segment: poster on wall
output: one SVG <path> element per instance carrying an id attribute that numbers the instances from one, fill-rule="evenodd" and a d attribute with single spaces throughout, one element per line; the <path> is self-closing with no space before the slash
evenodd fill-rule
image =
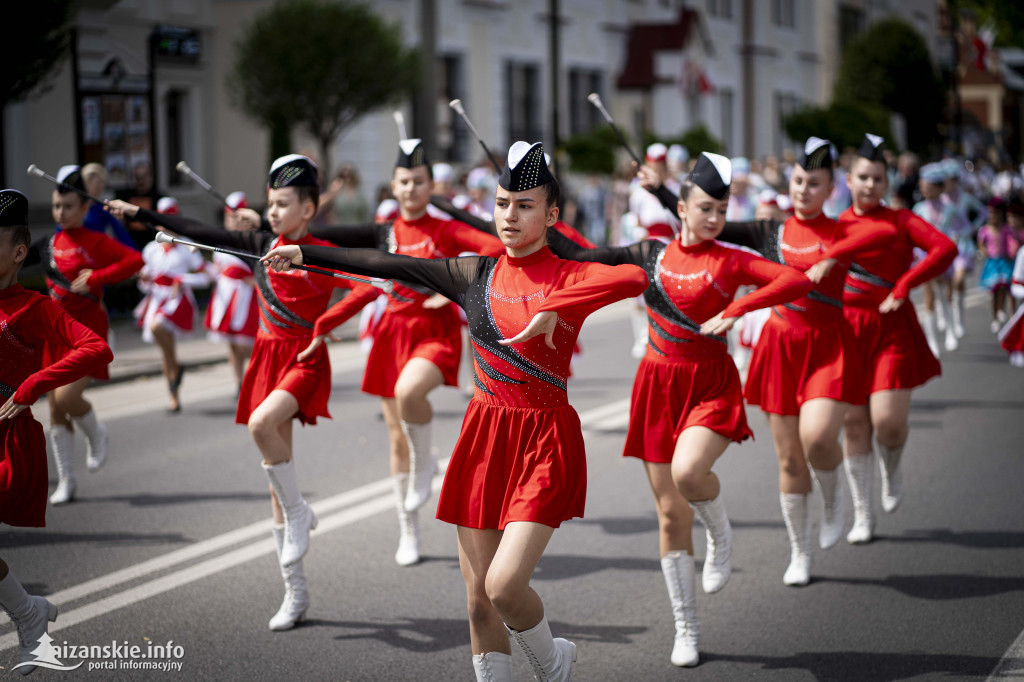
<path id="1" fill-rule="evenodd" d="M 99 144 L 101 140 L 101 116 L 100 99 L 97 97 L 85 97 L 82 99 L 83 145 L 92 145 Z"/>
<path id="2" fill-rule="evenodd" d="M 130 177 L 128 171 L 126 154 L 120 153 L 115 153 L 105 155 L 103 162 L 108 174 L 108 186 L 113 187 L 123 187 L 129 185 Z"/>

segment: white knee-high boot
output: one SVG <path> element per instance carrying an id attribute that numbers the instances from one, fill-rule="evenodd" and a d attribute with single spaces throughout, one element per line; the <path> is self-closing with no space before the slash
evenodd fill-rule
<path id="1" fill-rule="evenodd" d="M 648 323 L 646 306 L 641 304 L 640 308 L 633 307 L 630 316 L 634 339 L 634 344 L 631 351 L 632 356 L 637 359 L 641 358 L 646 354 L 646 350 L 648 343 Z"/>
<path id="2" fill-rule="evenodd" d="M 576 644 L 562 638 L 553 638 L 545 616 L 536 626 L 527 630 L 519 631 L 506 627 L 512 637 L 524 652 L 531 665 L 535 678 L 543 682 L 566 682 L 572 679 L 572 671 L 576 658 Z"/>
<path id="3" fill-rule="evenodd" d="M 108 431 L 106 426 L 98 420 L 94 408 L 81 417 L 72 417 L 73 421 L 83 430 L 87 445 L 87 467 L 90 472 L 98 471 L 104 465 L 108 452 Z"/>
<path id="4" fill-rule="evenodd" d="M 400 533 L 399 544 L 395 556 L 396 563 L 402 566 L 414 565 L 420 561 L 420 554 L 419 549 L 420 537 L 418 511 L 406 512 L 405 503 L 409 478 L 409 474 L 401 473 L 392 476 Z"/>
<path id="5" fill-rule="evenodd" d="M 819 531 L 819 544 L 821 548 L 826 549 L 835 545 L 841 536 L 845 525 L 845 500 L 842 483 L 843 478 L 840 474 L 838 467 L 830 471 L 811 467 L 814 478 L 817 482 L 822 494 L 823 504 L 823 516 Z"/>
<path id="6" fill-rule="evenodd" d="M 876 442 L 879 454 L 882 486 L 881 487 L 881 503 L 884 510 L 889 513 L 894 512 L 901 503 L 903 495 L 903 489 L 902 472 L 900 468 L 900 461 L 906 443 L 892 449 Z"/>
<path id="7" fill-rule="evenodd" d="M 937 339 L 936 322 L 936 317 L 934 313 L 926 312 L 921 317 L 922 328 L 924 332 L 928 346 L 932 353 L 936 358 L 940 358 L 940 347 Z"/>
<path id="8" fill-rule="evenodd" d="M 484 654 L 473 655 L 473 664 L 477 682 L 512 682 L 512 655 L 499 652 L 489 652 Z"/>
<path id="9" fill-rule="evenodd" d="M 952 309 L 953 328 L 955 336 L 959 339 L 965 337 L 965 328 L 964 324 L 965 316 L 965 302 L 963 293 L 957 291 L 953 292 Z"/>
<path id="10" fill-rule="evenodd" d="M 50 430 L 50 438 L 51 448 L 58 474 L 58 483 L 57 487 L 50 497 L 51 504 L 56 505 L 64 504 L 73 500 L 77 486 L 73 468 L 74 440 L 74 434 L 68 427 L 61 425 L 53 425 Z"/>
<path id="11" fill-rule="evenodd" d="M 412 423 L 402 420 L 401 425 L 408 442 L 410 470 L 409 475 L 409 484 L 404 504 L 406 511 L 415 511 L 424 505 L 430 497 L 430 489 L 432 480 L 438 469 L 437 460 L 431 450 L 432 423 L 418 424 Z"/>
<path id="12" fill-rule="evenodd" d="M 57 607 L 42 597 L 28 595 L 10 570 L 0 584 L 0 605 L 15 624 L 19 639 L 20 663 L 14 666 L 24 675 L 34 672 L 36 665 L 21 665 L 38 659 L 31 653 L 40 646 L 39 640 L 47 631 L 47 622 L 57 620 Z"/>
<path id="13" fill-rule="evenodd" d="M 695 598 L 696 586 L 694 557 L 684 551 L 680 550 L 667 553 L 661 560 L 662 568 L 669 594 L 675 625 L 675 635 L 673 648 L 670 659 L 673 665 L 684 667 L 696 666 L 699 660 L 698 644 L 699 640 L 699 622 L 697 618 Z"/>
<path id="14" fill-rule="evenodd" d="M 317 527 L 317 519 L 309 505 L 305 502 L 298 487 L 293 460 L 274 465 L 262 464 L 285 516 L 285 527 L 279 563 L 284 567 L 290 566 L 301 560 L 308 550 L 310 541 L 310 531 Z"/>
<path id="15" fill-rule="evenodd" d="M 298 623 L 304 622 L 310 603 L 303 564 L 301 560 L 289 566 L 280 568 L 286 591 L 284 599 L 278 611 L 270 620 L 268 624 L 270 629 L 276 631 L 282 631 L 291 629 Z M 285 534 L 284 525 L 273 527 L 273 533 L 277 548 L 279 563 Z"/>
<path id="16" fill-rule="evenodd" d="M 809 512 L 809 494 L 800 494 L 780 493 L 780 503 L 791 546 L 791 560 L 783 578 L 784 584 L 791 586 L 800 586 L 809 584 L 812 552 L 811 529 L 811 518 Z"/>
<path id="17" fill-rule="evenodd" d="M 709 594 L 717 592 L 723 588 L 731 575 L 731 549 L 732 531 L 721 496 L 720 494 L 716 499 L 690 503 L 706 528 L 707 552 L 703 566 L 702 585 L 705 592 Z"/>
<path id="18" fill-rule="evenodd" d="M 844 464 L 853 502 L 854 514 L 853 526 L 847 535 L 847 541 L 851 544 L 858 544 L 870 542 L 873 538 L 874 519 L 872 506 L 873 502 L 874 453 L 870 452 L 864 455 L 852 455 L 844 458 Z"/>

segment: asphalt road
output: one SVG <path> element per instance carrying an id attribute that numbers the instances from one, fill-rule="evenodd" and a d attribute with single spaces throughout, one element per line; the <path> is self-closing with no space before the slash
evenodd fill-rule
<path id="1" fill-rule="evenodd" d="M 1012 368 L 990 334 L 983 306 L 969 308 L 969 332 L 960 351 L 943 356 L 944 377 L 915 393 L 905 465 L 907 496 L 896 514 L 879 513 L 877 540 L 866 547 L 839 546 L 815 553 L 811 585 L 792 589 L 781 584 L 789 549 L 778 505 L 776 463 L 766 422 L 758 410 L 748 410 L 756 441 L 731 447 L 716 467 L 735 532 L 733 579 L 716 595 L 698 594 L 702 663 L 692 670 L 671 667 L 672 619 L 657 554 L 657 527 L 652 498 L 640 463 L 620 457 L 629 391 L 636 362 L 629 357 L 630 329 L 621 304 L 588 320 L 581 339 L 585 349 L 569 393 L 587 428 L 589 479 L 586 519 L 568 522 L 556 533 L 534 577 L 555 634 L 574 640 L 580 649 L 576 680 L 985 680 L 997 669 L 1024 678 L 1024 561 L 1024 371 Z M 270 534 L 267 482 L 247 430 L 233 424 L 233 383 L 225 364 L 206 366 L 186 374 L 181 415 L 167 416 L 162 381 L 141 380 L 91 389 L 87 394 L 111 429 L 112 449 L 106 468 L 87 474 L 78 444 L 79 498 L 73 505 L 49 509 L 47 529 L 0 529 L 0 553 L 32 593 L 50 595 L 62 611 L 50 631 L 56 646 L 162 645 L 172 640 L 179 671 L 89 670 L 89 664 L 123 660 L 75 655 L 59 657 L 76 671 L 36 670 L 33 678 L 266 680 L 473 680 L 464 597 L 453 528 L 433 519 L 423 521 L 423 563 L 406 569 L 393 563 L 398 531 L 387 475 L 386 433 L 377 401 L 358 392 L 363 361 L 353 343 L 331 349 L 335 368 L 330 420 L 295 432 L 300 485 L 322 521 L 305 562 L 313 603 L 306 625 L 278 634 L 266 629 L 284 594 Z M 445 457 L 455 440 L 468 399 L 450 387 L 434 393 L 436 447 Z M 17 662 L 13 627 L 4 621 L 0 631 L 0 677 Z M 521 653 L 513 651 L 517 680 L 531 677 Z M 694 529 L 698 559 L 704 556 L 703 530 Z"/>

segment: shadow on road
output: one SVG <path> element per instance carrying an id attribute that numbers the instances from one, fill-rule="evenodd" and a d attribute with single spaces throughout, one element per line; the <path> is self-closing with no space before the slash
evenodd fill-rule
<path id="1" fill-rule="evenodd" d="M 611 558 L 575 555 L 545 555 L 541 560 L 533 577 L 538 580 L 559 580 L 578 577 L 595 573 L 606 570 L 626 570 L 661 571 L 661 565 L 657 559 L 643 559 L 624 557 L 615 557 Z"/>
<path id="2" fill-rule="evenodd" d="M 962 547 L 982 549 L 996 549 L 1000 548 L 1017 549 L 1024 547 L 1024 532 L 1018 531 L 965 531 L 957 532 L 946 529 L 908 531 L 900 535 L 875 535 L 875 542 L 916 543 L 938 543 L 955 545 Z"/>
<path id="3" fill-rule="evenodd" d="M 939 600 L 969 599 L 986 597 L 1018 591 L 1024 591 L 1024 578 L 1016 577 L 1002 577 L 961 574 L 936 574 L 924 575 L 889 576 L 883 579 L 851 578 L 822 578 L 823 581 L 853 585 L 863 585 L 890 588 L 911 597 L 924 599 Z"/>
<path id="4" fill-rule="evenodd" d="M 577 519 L 572 521 L 571 525 L 597 525 L 604 532 L 611 535 L 627 535 L 653 532 L 658 530 L 658 522 L 656 516 L 646 517 L 612 517 Z"/>
<path id="5" fill-rule="evenodd" d="M 122 544 L 128 543 L 137 544 L 159 544 L 192 542 L 192 538 L 176 533 L 167 533 L 145 534 L 122 532 L 77 533 L 48 531 L 44 532 L 33 532 L 13 531 L 0 534 L 0 547 L 6 548 L 55 545 L 71 543 Z"/>
<path id="6" fill-rule="evenodd" d="M 206 493 L 193 493 L 177 492 L 165 494 L 142 493 L 131 495 L 86 497 L 76 498 L 76 503 L 93 503 L 126 502 L 131 506 L 145 507 L 152 506 L 160 506 L 218 501 L 232 502 L 237 501 L 266 501 L 270 495 L 265 491 L 257 492 L 219 493 L 214 492 Z M 307 498 L 314 497 L 306 492 Z"/>
<path id="7" fill-rule="evenodd" d="M 943 411 L 951 409 L 1005 409 L 1019 411 L 1024 409 L 1024 401 L 1001 400 L 931 399 L 919 400 L 915 399 L 911 404 L 910 412 L 921 411 Z"/>
<path id="8" fill-rule="evenodd" d="M 702 667 L 713 666 L 715 660 L 760 665 L 763 670 L 805 670 L 818 682 L 860 682 L 867 680 L 886 682 L 920 677 L 924 679 L 949 678 L 960 679 L 977 676 L 987 676 L 999 662 L 998 658 L 975 656 L 920 653 L 884 653 L 860 651 L 807 652 L 785 657 L 732 655 L 707 652 L 701 650 Z"/>

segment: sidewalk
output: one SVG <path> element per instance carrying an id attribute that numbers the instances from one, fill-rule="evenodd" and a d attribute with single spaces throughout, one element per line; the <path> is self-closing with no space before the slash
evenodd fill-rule
<path id="1" fill-rule="evenodd" d="M 111 323 L 111 346 L 115 357 L 110 366 L 110 384 L 122 383 L 144 377 L 158 377 L 162 375 L 161 353 L 158 346 L 141 341 L 141 332 L 132 321 L 116 321 Z M 178 342 L 177 353 L 179 361 L 188 369 L 226 363 L 228 359 L 227 344 L 207 341 L 206 330 L 197 325 L 196 331 L 189 337 Z M 345 341 L 356 340 L 357 322 L 356 317 L 335 330 L 335 336 Z"/>

